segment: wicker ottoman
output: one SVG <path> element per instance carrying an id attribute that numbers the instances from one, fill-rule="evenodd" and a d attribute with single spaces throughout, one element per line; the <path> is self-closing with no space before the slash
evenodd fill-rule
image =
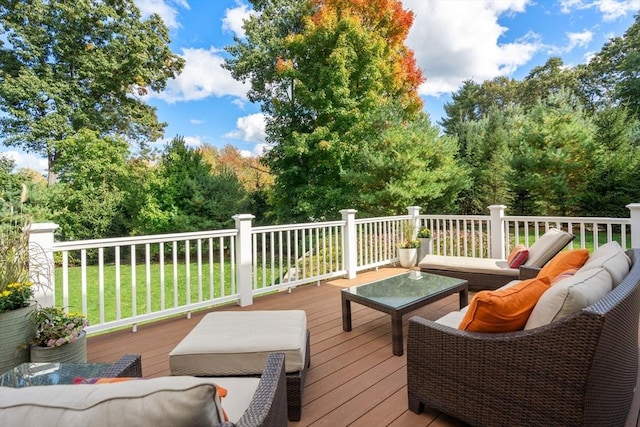
<path id="1" fill-rule="evenodd" d="M 301 402 L 305 376 L 310 360 L 310 347 L 309 332 L 306 325 L 306 313 L 301 310 L 287 310 L 283 311 L 233 311 L 208 313 L 193 329 L 169 354 L 170 375 L 215 376 L 260 376 L 269 352 L 285 352 L 285 367 L 287 383 L 288 416 L 290 421 L 299 421 L 301 416 Z"/>

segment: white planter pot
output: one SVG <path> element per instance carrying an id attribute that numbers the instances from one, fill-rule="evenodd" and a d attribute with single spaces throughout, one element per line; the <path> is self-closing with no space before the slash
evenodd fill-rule
<path id="1" fill-rule="evenodd" d="M 419 238 L 420 242 L 420 246 L 418 249 L 418 262 L 420 262 L 424 256 L 428 255 L 433 253 L 433 238 Z"/>
<path id="2" fill-rule="evenodd" d="M 405 268 L 410 268 L 416 265 L 418 256 L 418 248 L 399 248 L 399 261 L 401 266 Z"/>

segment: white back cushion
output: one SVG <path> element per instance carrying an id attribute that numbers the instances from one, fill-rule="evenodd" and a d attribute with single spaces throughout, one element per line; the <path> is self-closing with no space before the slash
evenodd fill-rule
<path id="1" fill-rule="evenodd" d="M 541 267 L 545 264 L 572 240 L 573 235 L 555 228 L 551 228 L 533 243 L 529 249 L 529 255 L 524 265 L 534 267 Z"/>
<path id="2" fill-rule="evenodd" d="M 629 272 L 631 265 L 631 261 L 617 241 L 612 241 L 599 247 L 592 253 L 586 263 L 581 268 L 581 270 L 587 270 L 595 268 L 604 268 L 611 275 L 613 282 L 613 287 L 617 286 Z"/>
<path id="3" fill-rule="evenodd" d="M 16 426 L 20 425 L 33 427 L 70 426 L 92 426 L 96 427 L 133 426 L 171 427 L 178 426 L 211 426 L 220 423 L 219 406 L 215 386 L 205 378 L 185 377 L 163 377 L 150 379 L 139 379 L 122 382 L 103 384 L 57 385 L 39 386 L 20 388 L 0 387 L 0 426 Z"/>
<path id="4" fill-rule="evenodd" d="M 574 275 L 556 283 L 543 293 L 534 308 L 525 326 L 525 330 L 535 328 L 565 317 L 586 307 L 598 301 L 612 290 L 612 276 L 602 267 L 588 270 L 580 270 Z"/>

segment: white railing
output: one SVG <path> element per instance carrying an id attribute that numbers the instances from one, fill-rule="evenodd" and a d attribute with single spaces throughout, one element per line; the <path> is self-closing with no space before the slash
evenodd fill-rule
<path id="1" fill-rule="evenodd" d="M 48 280 L 54 291 L 36 296 L 42 305 L 58 305 L 87 314 L 91 324 L 87 331 L 91 333 L 124 326 L 136 327 L 140 323 L 216 305 L 236 302 L 242 306 L 252 304 L 253 297 L 337 277 L 353 278 L 360 271 L 398 262 L 397 245 L 409 223 L 416 228 L 425 226 L 433 230 L 434 254 L 502 258 L 515 244 L 522 243 L 529 246 L 550 227 L 559 227 L 576 235 L 571 247 L 595 248 L 608 241 L 617 240 L 624 248 L 640 247 L 640 204 L 629 205 L 630 218 L 506 217 L 503 206 L 491 206 L 489 216 L 432 215 L 420 213 L 420 207 L 408 207 L 408 215 L 361 219 L 356 219 L 356 210 L 343 210 L 341 221 L 257 227 L 252 226 L 253 215 L 235 215 L 235 229 L 67 242 L 54 242 L 55 224 L 33 224 L 30 239 L 40 250 L 33 258 L 40 264 L 51 266 Z"/>

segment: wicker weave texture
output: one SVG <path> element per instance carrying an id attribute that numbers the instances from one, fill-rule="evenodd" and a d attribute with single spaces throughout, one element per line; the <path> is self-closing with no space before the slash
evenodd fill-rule
<path id="1" fill-rule="evenodd" d="M 640 314 L 640 261 L 640 249 L 633 249 L 627 253 L 634 262 L 631 270 L 624 280 L 602 300 L 579 312 L 548 325 L 531 330 L 499 334 L 470 333 L 447 327 L 419 317 L 410 318 L 407 349 L 407 380 L 409 407 L 413 412 L 421 412 L 425 406 L 435 408 L 473 425 L 484 426 L 531 426 L 554 425 L 572 426 L 585 425 L 593 426 L 624 425 L 631 403 L 637 375 L 638 357 L 638 321 Z"/>
<path id="2" fill-rule="evenodd" d="M 105 377 L 142 377 L 142 364 L 140 355 L 125 354 L 117 361 L 111 365 L 103 375 Z"/>

